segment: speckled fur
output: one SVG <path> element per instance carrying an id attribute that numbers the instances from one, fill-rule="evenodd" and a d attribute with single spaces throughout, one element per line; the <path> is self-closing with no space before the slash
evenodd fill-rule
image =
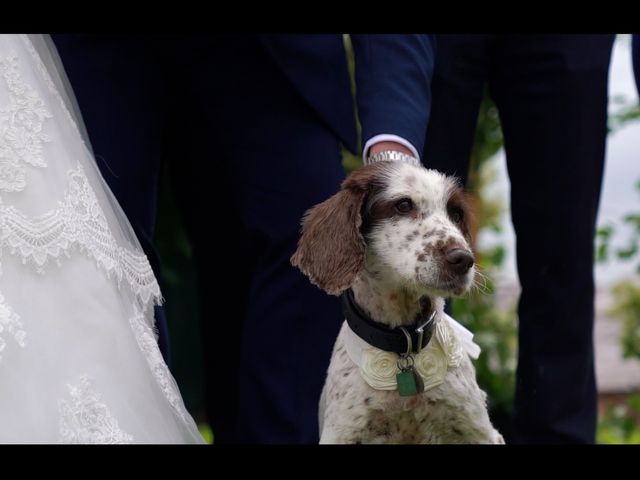
<path id="1" fill-rule="evenodd" d="M 445 260 L 446 251 L 455 248 L 471 252 L 469 241 L 469 212 L 462 193 L 455 180 L 438 172 L 398 162 L 382 162 L 360 169 L 345 180 L 341 192 L 307 213 L 298 250 L 291 259 L 314 283 L 334 296 L 351 286 L 358 305 L 375 320 L 391 327 L 414 324 L 417 317 L 436 310 L 438 319 L 444 307 L 444 296 L 459 295 L 470 289 L 475 273 L 474 267 L 463 273 L 454 273 Z M 449 370 L 443 384 L 413 397 L 400 397 L 397 391 L 373 390 L 363 379 L 356 364 L 349 357 L 345 348 L 346 329 L 344 324 L 335 345 L 320 403 L 320 443 L 504 443 L 502 437 L 492 426 L 486 409 L 486 394 L 477 386 L 474 367 L 467 356 L 457 368 Z M 414 208 L 402 214 L 396 208 L 398 199 L 410 198 Z M 335 240 L 353 242 L 348 246 L 328 245 Z M 350 252 L 350 258 L 358 257 L 357 270 L 343 252 Z M 461 221 L 456 219 L 456 211 L 464 214 Z M 356 206 L 364 215 L 354 215 Z M 327 204 L 335 213 L 327 214 Z M 328 235 L 324 232 L 347 232 Z"/>

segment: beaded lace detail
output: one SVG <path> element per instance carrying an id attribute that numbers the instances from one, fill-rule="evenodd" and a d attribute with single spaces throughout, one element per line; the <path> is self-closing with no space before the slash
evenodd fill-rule
<path id="1" fill-rule="evenodd" d="M 65 101 L 63 100 L 54 83 L 46 67 L 26 34 L 21 34 L 20 37 L 25 44 L 37 67 L 40 72 L 49 91 L 57 98 L 66 117 L 76 130 L 79 132 L 78 126 L 67 108 Z"/>
<path id="2" fill-rule="evenodd" d="M 23 329 L 23 325 L 19 317 L 5 302 L 5 300 L 2 294 L 0 294 L 0 355 L 6 346 L 6 341 L 3 337 L 3 334 L 7 333 L 11 335 L 20 347 L 24 347 L 26 343 L 25 340 L 26 334 Z"/>
<path id="3" fill-rule="evenodd" d="M 88 376 L 83 374 L 78 384 L 74 385 L 67 384 L 70 400 L 58 400 L 60 419 L 60 434 L 59 443 L 82 444 L 127 444 L 133 442 L 133 437 L 121 429 L 108 408 L 101 400 L 100 394 L 93 390 Z"/>
<path id="4" fill-rule="evenodd" d="M 26 164 L 38 167 L 46 167 L 42 154 L 42 144 L 51 140 L 43 131 L 43 125 L 45 120 L 52 117 L 38 93 L 23 81 L 18 69 L 16 56 L 0 57 L 0 76 L 6 85 L 9 100 L 8 104 L 0 109 L 0 191 L 13 192 L 24 190 L 26 183 Z"/>

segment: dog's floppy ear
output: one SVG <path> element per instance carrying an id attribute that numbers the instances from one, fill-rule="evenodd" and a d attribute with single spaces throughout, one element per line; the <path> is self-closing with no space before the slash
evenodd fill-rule
<path id="1" fill-rule="evenodd" d="M 375 186 L 381 185 L 384 177 L 383 172 L 388 167 L 382 164 L 387 162 L 380 162 L 362 168 L 354 172 L 343 182 L 341 191 L 306 212 L 302 222 L 302 233 L 297 250 L 291 258 L 292 265 L 298 267 L 310 280 L 315 285 L 332 295 L 338 295 L 351 286 L 356 275 L 363 268 L 365 252 L 365 241 L 360 231 L 362 223 L 361 212 L 367 193 Z"/>

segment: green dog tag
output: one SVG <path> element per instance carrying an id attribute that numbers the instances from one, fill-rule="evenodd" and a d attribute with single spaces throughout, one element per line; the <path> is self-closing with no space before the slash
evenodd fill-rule
<path id="1" fill-rule="evenodd" d="M 422 379 L 419 374 L 415 371 L 413 367 L 406 368 L 396 375 L 398 390 L 400 396 L 412 396 L 423 392 L 424 386 Z"/>

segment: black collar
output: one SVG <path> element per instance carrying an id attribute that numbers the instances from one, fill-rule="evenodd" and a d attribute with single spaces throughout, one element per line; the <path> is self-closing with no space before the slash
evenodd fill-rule
<path id="1" fill-rule="evenodd" d="M 394 352 L 401 356 L 407 353 L 408 345 L 407 337 L 400 327 L 392 329 L 373 320 L 362 311 L 360 307 L 356 304 L 352 290 L 348 289 L 342 295 L 342 306 L 344 315 L 350 328 L 363 340 L 374 347 L 385 351 Z M 418 326 L 405 327 L 411 338 L 412 351 L 417 353 L 428 345 L 433 333 L 435 314 L 432 314 L 427 321 Z M 422 344 L 418 346 L 422 329 Z"/>

